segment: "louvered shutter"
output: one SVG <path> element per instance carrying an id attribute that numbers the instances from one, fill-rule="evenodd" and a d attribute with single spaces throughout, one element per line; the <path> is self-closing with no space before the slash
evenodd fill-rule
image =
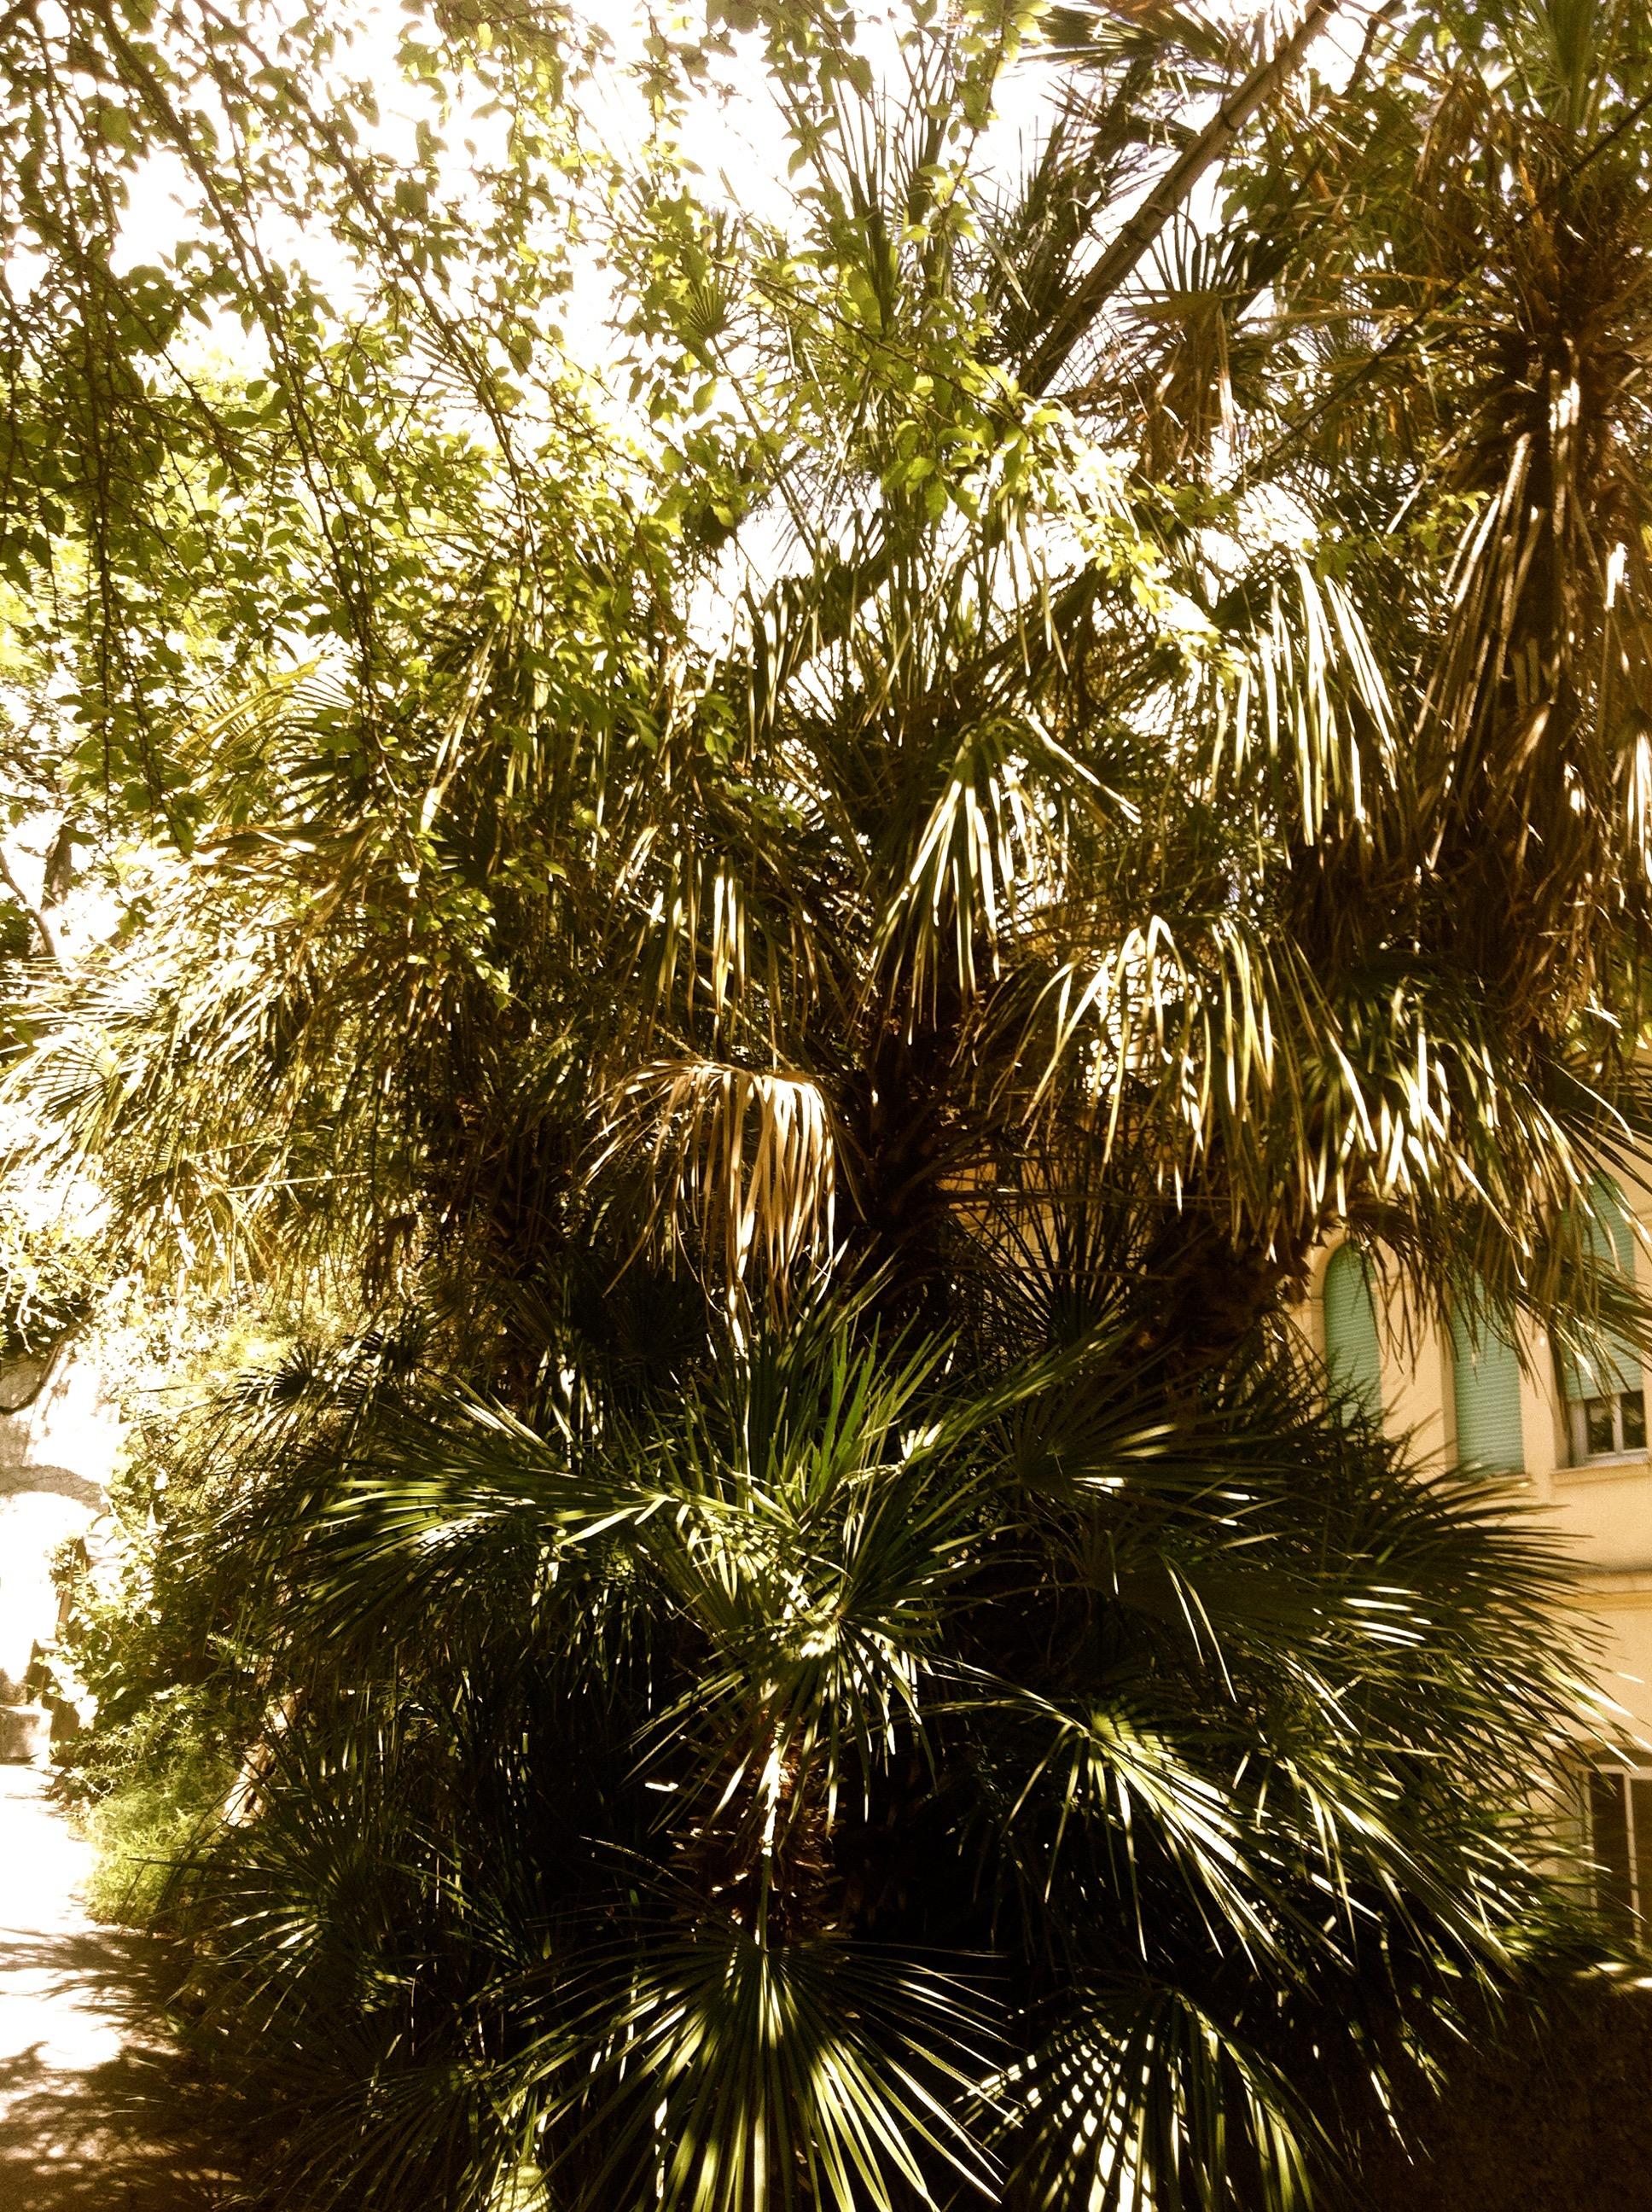
<path id="1" fill-rule="evenodd" d="M 1604 1333 L 1599 1352 L 1566 1361 L 1565 1386 L 1568 1398 L 1576 1401 L 1609 1396 L 1642 1388 L 1642 1364 L 1639 1352 L 1631 1340 L 1609 1331 Z M 1587 1245 L 1598 1262 L 1619 1269 L 1632 1285 L 1635 1274 L 1635 1234 L 1621 1191 L 1614 1183 L 1597 1183 L 1593 1194 L 1593 1215 L 1585 1224 Z"/>
<path id="2" fill-rule="evenodd" d="M 1327 1265 L 1324 1286 L 1324 1321 L 1327 1364 L 1333 1383 L 1376 1419 L 1382 1412 L 1380 1346 L 1369 1265 L 1363 1253 L 1346 1244 L 1337 1250 Z"/>
<path id="3" fill-rule="evenodd" d="M 1521 1419 L 1519 1361 L 1513 1345 L 1492 1328 L 1485 1316 L 1461 1309 L 1453 1315 L 1452 1340 L 1457 1455 L 1459 1466 L 1499 1473 L 1523 1472 L 1524 1462 Z"/>

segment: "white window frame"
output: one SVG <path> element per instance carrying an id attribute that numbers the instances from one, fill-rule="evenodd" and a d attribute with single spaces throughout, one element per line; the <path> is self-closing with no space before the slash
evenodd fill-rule
<path id="1" fill-rule="evenodd" d="M 1588 1400 L 1568 1399 L 1566 1407 L 1572 1465 L 1577 1466 L 1646 1460 L 1649 1446 L 1645 1436 L 1645 1384 L 1636 1390 L 1602 1395 Z M 1614 1444 L 1609 1450 L 1595 1450 L 1590 1447 L 1588 1434 L 1588 1408 L 1610 1395 Z M 1626 1397 L 1641 1399 L 1643 1442 L 1626 1445 L 1624 1442 L 1623 1400 Z"/>

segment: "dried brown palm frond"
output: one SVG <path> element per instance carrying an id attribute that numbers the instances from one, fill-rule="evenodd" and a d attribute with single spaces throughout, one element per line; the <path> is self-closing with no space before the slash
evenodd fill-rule
<path id="1" fill-rule="evenodd" d="M 608 1109 L 603 1148 L 593 1173 L 616 1160 L 642 1164 L 653 1190 L 643 1238 L 668 1260 L 691 1248 L 738 1308 L 756 1279 L 782 1304 L 789 1280 L 801 1263 L 826 1260 L 832 1249 L 837 1152 L 829 1105 L 819 1085 L 805 1076 L 709 1061 L 666 1060 L 648 1065 L 625 1080 Z"/>

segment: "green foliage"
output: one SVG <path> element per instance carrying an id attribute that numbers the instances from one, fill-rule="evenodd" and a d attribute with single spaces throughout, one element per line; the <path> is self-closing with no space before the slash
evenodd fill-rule
<path id="1" fill-rule="evenodd" d="M 100 1180 L 114 1249 L 157 1285 L 255 1292 L 336 1320 L 176 1438 L 177 1484 L 136 1478 L 127 1580 L 83 1606 L 76 1649 L 102 1702 L 79 1769 L 126 1825 L 179 1827 L 245 1753 L 247 1788 L 167 1898 L 200 1954 L 194 2034 L 282 2205 L 672 2207 L 1088 2206 L 1094 2212 L 1280 2212 L 1321 2186 L 1403 2071 L 1574 1944 L 1536 1803 L 1595 1716 L 1556 1615 L 1564 1577 L 1505 1498 L 1410 1471 L 1295 1349 L 1283 1310 L 1328 1230 L 1382 1253 L 1440 1322 L 1468 1295 L 1495 1328 L 1652 1336 L 1595 1260 L 1589 1194 L 1652 1130 L 1639 1047 L 1652 928 L 1648 57 L 1628 8 L 1383 9 L 1337 69 L 1224 17 L 949 4 L 730 6 L 616 52 L 570 17 L 410 17 L 413 161 L 392 165 L 336 24 L 180 5 L 161 20 L 4 18 L 24 153 L 0 157 L 0 213 L 47 273 L 10 315 L 15 562 L 9 664 L 61 744 L 53 788 L 101 814 L 122 921 L 106 945 L 33 988 L 8 1096 L 28 1123 L 16 1171 Z M 166 144 L 195 179 L 177 253 L 134 272 L 114 248 L 143 149 Z M 718 107 L 779 135 L 787 181 L 761 195 L 697 169 L 686 142 Z M 174 336 L 197 307 L 256 336 L 258 366 L 208 372 Z M 988 118 L 1036 70 L 1048 129 L 1016 174 Z M 331 289 L 288 246 L 307 226 L 344 262 Z M 488 123 L 471 174 L 454 181 L 452 137 Z"/>
<path id="2" fill-rule="evenodd" d="M 235 1644 L 234 1596 L 200 1575 L 194 1557 L 202 1533 L 224 1509 L 227 1475 L 220 1465 L 210 1404 L 229 1373 L 246 1372 L 265 1346 L 219 1313 L 201 1323 L 191 1358 L 173 1326 L 163 1346 L 145 1346 L 130 1313 L 125 1328 L 106 1328 L 98 1345 L 106 1385 L 130 1389 L 137 1413 L 112 1481 L 108 1513 L 59 1558 L 57 1577 L 72 1604 L 49 1662 L 57 1691 L 75 1707 L 85 1724 L 53 1749 L 58 1792 L 85 1823 L 99 1854 L 88 1896 L 94 1911 L 116 1921 L 164 1920 L 170 1871 L 199 1833 L 214 1828 L 229 1802 L 245 1746 L 264 1715 L 255 1657 Z M 156 1375 L 165 1376 L 175 1395 L 157 1403 Z"/>
<path id="3" fill-rule="evenodd" d="M 1400 18 L 1341 92 L 1309 75 L 1234 155 L 1217 228 L 1092 321 L 1096 374 L 1050 396 L 1025 386 L 1086 240 L 1193 90 L 1238 58 L 1173 17 L 1141 47 L 1084 47 L 1020 197 L 988 162 L 977 111 L 1019 33 L 963 8 L 898 26 L 900 100 L 869 95 L 847 19 L 785 10 L 649 61 L 662 135 L 624 179 L 582 155 L 560 174 L 610 268 L 620 396 L 601 391 L 547 340 L 506 428 L 453 427 L 385 327 L 352 322 L 327 362 L 373 366 L 333 474 L 361 442 L 398 459 L 385 504 L 335 517 L 285 446 L 298 511 L 277 522 L 257 474 L 258 575 L 320 599 L 226 611 L 237 672 L 203 649 L 163 714 L 171 814 L 185 853 L 125 865 L 126 935 L 38 1021 L 27 1099 L 58 1159 L 101 1153 L 134 1249 L 155 1268 L 345 1267 L 376 1290 L 473 1240 L 531 1252 L 620 1215 L 652 1177 L 648 1237 L 743 1297 L 839 1233 L 921 1276 L 953 1182 L 995 1187 L 1096 1148 L 1163 1221 L 1163 1330 L 1243 1333 L 1334 1220 L 1381 1237 L 1442 1318 L 1466 1285 L 1548 1328 L 1596 1296 L 1574 1204 L 1649 1124 L 1634 1050 L 1652 896 L 1640 855 L 1649 583 L 1639 442 L 1647 353 L 1642 55 L 1607 11 L 1592 120 L 1552 113 L 1553 24 L 1540 12 L 1424 60 Z M 697 188 L 665 131 L 697 73 L 732 89 L 742 37 L 761 34 L 794 181 L 772 218 Z M 371 638 L 321 575 L 347 541 Z M 320 661 L 277 666 L 269 639 L 323 640 Z M 1502 218 L 1503 171 L 1530 178 L 1529 204 Z M 554 98 L 541 134 L 580 132 Z M 1399 222 L 1412 277 L 1388 270 Z"/>
<path id="4" fill-rule="evenodd" d="M 161 1693 L 126 1727 L 99 1735 L 94 1766 L 64 1770 L 74 1776 L 70 1798 L 84 1797 L 86 1829 L 97 1855 L 85 1893 L 87 1905 L 95 1917 L 123 1924 L 155 1924 L 165 1919 L 165 1902 L 175 1867 L 203 1832 L 219 1819 L 236 1778 L 235 1757 L 228 1751 L 215 1702 L 175 1690 Z M 106 1785 L 88 1790 L 94 1779 Z"/>
<path id="5" fill-rule="evenodd" d="M 173 1907 L 201 1939 L 193 2028 L 277 2201 L 392 2207 L 419 2193 L 480 2207 L 531 2159 L 558 2203 L 896 2205 L 914 2203 L 1294 2204 L 1406 2050 L 1438 2054 L 1478 1992 L 1505 1988 L 1561 1922 L 1531 1801 L 1564 1750 L 1578 1691 L 1551 1620 L 1562 1571 L 1479 1484 L 1418 1483 L 1375 1436 L 1324 1411 L 1291 1353 L 1251 1354 L 1168 1423 L 1161 1382 L 1128 1358 L 1129 1317 L 1114 1310 L 1068 1341 L 1032 1340 L 1023 1301 L 983 1285 L 967 1344 L 887 1346 L 843 1295 L 687 1374 L 545 1397 L 531 1422 L 456 1398 L 400 1339 L 267 1377 L 243 1413 L 237 1457 L 261 1474 L 188 1555 L 206 1606 L 233 1605 L 269 1703 L 251 1807 L 193 1854 Z M 1340 2099 L 1309 2090 L 1308 2050 Z"/>
<path id="6" fill-rule="evenodd" d="M 93 1310 L 98 1287 L 96 1240 L 52 1224 L 30 1226 L 12 1213 L 0 1213 L 0 1358 L 39 1357 L 49 1352 Z"/>
<path id="7" fill-rule="evenodd" d="M 16 963 L 27 957 L 33 948 L 33 926 L 27 913 L 15 899 L 0 898 L 0 963 Z"/>

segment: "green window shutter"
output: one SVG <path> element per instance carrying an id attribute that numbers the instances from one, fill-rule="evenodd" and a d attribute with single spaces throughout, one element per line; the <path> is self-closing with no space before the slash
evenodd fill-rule
<path id="1" fill-rule="evenodd" d="M 1382 1413 L 1380 1346 L 1369 1265 L 1364 1253 L 1345 1244 L 1333 1255 L 1325 1273 L 1323 1309 L 1327 1364 L 1333 1384 L 1356 1401 L 1376 1420 Z"/>
<path id="2" fill-rule="evenodd" d="M 1452 1336 L 1457 1455 L 1459 1466 L 1502 1473 L 1524 1472 L 1521 1419 L 1519 1363 L 1513 1344 L 1492 1328 L 1488 1320 L 1469 1310 L 1458 1310 L 1452 1316 Z"/>
<path id="3" fill-rule="evenodd" d="M 1598 1353 L 1565 1361 L 1564 1385 L 1568 1399 L 1582 1401 L 1642 1388 L 1642 1364 L 1639 1352 L 1629 1339 L 1605 1331 Z M 1594 1212 L 1585 1224 L 1587 1246 L 1598 1263 L 1619 1269 L 1633 1284 L 1635 1274 L 1635 1235 L 1622 1194 L 1615 1183 L 1598 1182 L 1592 1194 Z"/>

